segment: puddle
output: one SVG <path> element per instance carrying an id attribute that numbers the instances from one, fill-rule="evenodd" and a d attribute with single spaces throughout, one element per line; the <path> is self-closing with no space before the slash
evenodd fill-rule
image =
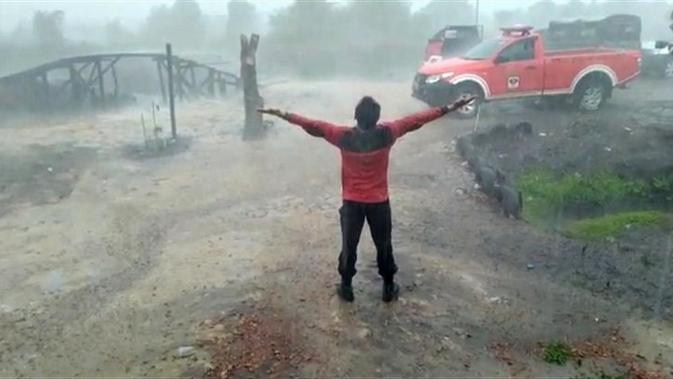
<path id="1" fill-rule="evenodd" d="M 47 274 L 45 279 L 42 280 L 41 284 L 41 288 L 46 292 L 55 292 L 60 291 L 64 284 L 64 278 L 62 270 L 52 270 Z"/>

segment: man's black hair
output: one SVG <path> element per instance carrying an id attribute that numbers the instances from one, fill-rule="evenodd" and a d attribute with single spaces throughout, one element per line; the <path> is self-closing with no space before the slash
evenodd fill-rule
<path id="1" fill-rule="evenodd" d="M 370 96 L 364 96 L 358 103 L 355 109 L 355 116 L 354 116 L 357 121 L 358 126 L 362 129 L 371 129 L 375 127 L 379 119 L 380 115 L 380 110 L 381 108 L 378 102 L 377 102 Z"/>

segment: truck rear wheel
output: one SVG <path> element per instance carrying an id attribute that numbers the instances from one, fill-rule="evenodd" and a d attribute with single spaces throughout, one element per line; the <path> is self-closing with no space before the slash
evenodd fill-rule
<path id="1" fill-rule="evenodd" d="M 598 110 L 609 96 L 610 87 L 607 85 L 606 80 L 598 76 L 594 76 L 583 79 L 578 85 L 573 95 L 575 105 L 579 110 L 592 112 Z"/>
<path id="2" fill-rule="evenodd" d="M 458 117 L 466 119 L 473 118 L 477 115 L 478 112 L 484 97 L 482 91 L 477 85 L 468 83 L 458 85 L 456 93 L 456 100 L 463 98 L 476 97 L 475 101 L 456 110 L 455 113 Z"/>

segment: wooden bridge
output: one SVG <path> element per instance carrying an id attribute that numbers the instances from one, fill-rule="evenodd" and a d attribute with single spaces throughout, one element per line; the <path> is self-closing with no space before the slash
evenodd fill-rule
<path id="1" fill-rule="evenodd" d="M 240 88 L 240 80 L 238 76 L 210 65 L 199 63 L 195 61 L 165 54 L 147 53 L 118 53 L 116 54 L 100 54 L 72 57 L 54 61 L 20 72 L 0 78 L 0 109 L 20 109 L 32 111 L 54 111 L 58 109 L 75 109 L 87 107 L 94 108 L 119 103 L 120 99 L 120 88 L 116 66 L 119 61 L 129 59 L 149 59 L 155 62 L 160 92 L 164 101 L 168 101 L 170 91 L 168 70 L 171 66 L 176 98 L 183 99 L 224 96 L 229 90 Z M 57 70 L 67 72 L 65 79 L 58 80 L 54 77 Z"/>

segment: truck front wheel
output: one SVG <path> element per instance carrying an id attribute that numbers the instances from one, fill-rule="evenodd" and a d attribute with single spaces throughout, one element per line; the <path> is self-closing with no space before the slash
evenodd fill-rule
<path id="1" fill-rule="evenodd" d="M 474 118 L 477 114 L 482 103 L 484 98 L 484 96 L 480 88 L 474 84 L 467 83 L 461 84 L 456 88 L 456 100 L 463 98 L 476 97 L 475 101 L 456 110 L 455 114 L 459 117 L 465 119 Z"/>
<path id="2" fill-rule="evenodd" d="M 605 81 L 598 77 L 593 77 L 582 80 L 575 90 L 573 95 L 575 104 L 579 110 L 586 111 L 597 111 L 603 104 L 608 97 L 610 89 L 605 82 Z"/>

